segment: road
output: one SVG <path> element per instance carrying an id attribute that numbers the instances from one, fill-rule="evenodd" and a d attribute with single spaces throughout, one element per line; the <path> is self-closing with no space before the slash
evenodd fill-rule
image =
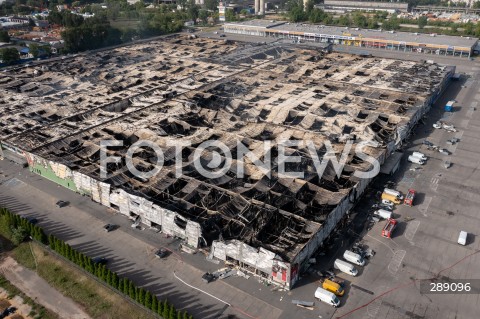
<path id="1" fill-rule="evenodd" d="M 0 268 L 4 276 L 14 285 L 33 300 L 59 315 L 60 318 L 79 319 L 89 319 L 90 317 L 74 302 L 69 298 L 66 297 L 48 284 L 44 279 L 37 275 L 37 273 L 18 264 L 15 260 L 8 256 L 0 265 Z"/>

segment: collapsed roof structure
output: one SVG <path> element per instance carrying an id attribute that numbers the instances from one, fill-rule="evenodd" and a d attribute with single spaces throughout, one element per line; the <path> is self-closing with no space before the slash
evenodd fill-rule
<path id="1" fill-rule="evenodd" d="M 353 173 L 372 171 L 373 163 L 355 153 L 355 147 L 362 142 L 367 142 L 362 152 L 382 163 L 401 143 L 417 120 L 427 112 L 433 100 L 441 93 L 454 69 L 431 64 L 322 52 L 318 49 L 281 44 L 243 44 L 177 35 L 165 39 L 135 44 L 29 67 L 11 69 L 0 77 L 2 116 L 0 120 L 0 134 L 3 148 L 25 155 L 31 170 L 77 192 L 85 194 L 135 220 L 182 238 L 191 247 L 209 247 L 211 257 L 229 261 L 290 289 L 298 278 L 299 272 L 368 185 L 370 178 L 360 179 Z M 129 147 L 139 141 L 149 141 L 162 149 L 164 166 L 154 177 L 145 178 L 133 174 L 124 161 Z M 197 154 L 198 147 L 207 141 L 221 142 L 230 149 L 232 165 L 220 177 L 206 178 L 194 163 L 197 155 L 206 170 L 211 161 L 225 164 L 231 159 L 208 148 Z M 138 171 L 148 172 L 157 167 L 158 154 L 151 147 L 141 147 L 132 157 Z M 335 156 L 340 157 L 348 140 L 354 145 L 346 154 L 346 165 L 338 171 L 330 161 L 321 176 L 314 165 L 323 159 L 332 148 Z M 107 176 L 100 175 L 101 140 L 122 140 L 123 146 L 109 147 L 108 155 L 121 157 L 121 161 L 107 164 Z M 273 158 L 270 167 L 261 167 L 254 159 L 265 162 L 268 157 Z M 283 166 L 288 171 L 302 172 L 304 176 L 294 177 L 282 172 Z M 281 160 L 278 155 L 282 152 L 299 160 L 293 161 Z"/>

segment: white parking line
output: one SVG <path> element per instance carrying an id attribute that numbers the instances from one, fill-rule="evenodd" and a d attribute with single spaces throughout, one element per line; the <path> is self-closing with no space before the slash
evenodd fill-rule
<path id="1" fill-rule="evenodd" d="M 391 274 L 395 275 L 399 269 L 404 258 L 406 254 L 406 251 L 404 250 L 399 250 L 394 253 L 394 255 L 391 261 L 388 266 L 388 270 L 389 270 Z"/>
<path id="2" fill-rule="evenodd" d="M 440 178 L 436 177 L 432 177 L 432 179 L 430 181 L 430 189 L 434 191 L 435 192 L 436 192 L 438 187 L 438 183 L 440 180 Z"/>
<path id="3" fill-rule="evenodd" d="M 431 182 L 430 180 L 431 185 L 430 183 L 430 188 L 434 191 L 436 191 L 438 187 L 439 178 L 435 177 L 432 177 Z"/>
<path id="4" fill-rule="evenodd" d="M 406 229 L 405 234 L 406 239 L 414 246 L 413 239 L 420 224 L 420 221 L 415 220 L 409 222 Z"/>
<path id="5" fill-rule="evenodd" d="M 421 212 L 424 217 L 427 217 L 427 211 L 432 200 L 432 197 L 428 196 L 426 196 L 421 204 L 417 205 L 417 209 Z"/>
<path id="6" fill-rule="evenodd" d="M 383 302 L 379 299 L 377 299 L 375 300 L 367 306 L 367 315 L 366 317 L 372 318 L 376 318 L 382 303 Z"/>
<path id="7" fill-rule="evenodd" d="M 3 183 L 3 186 L 7 186 L 11 188 L 16 188 L 21 186 L 25 184 L 24 182 L 16 178 L 11 178 Z"/>

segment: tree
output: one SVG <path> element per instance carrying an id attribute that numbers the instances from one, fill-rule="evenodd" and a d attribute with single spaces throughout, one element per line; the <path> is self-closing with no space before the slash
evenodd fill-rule
<path id="1" fill-rule="evenodd" d="M 166 318 L 171 319 L 176 319 L 176 314 L 175 316 L 176 312 L 175 308 L 171 303 L 170 305 L 169 311 L 168 313 L 168 317 Z"/>
<path id="2" fill-rule="evenodd" d="M 479 37 L 480 35 L 480 21 L 478 21 L 475 29 L 475 36 Z"/>
<path id="3" fill-rule="evenodd" d="M 150 309 L 153 311 L 151 312 L 158 313 L 158 300 L 156 296 L 154 295 L 156 294 L 151 294 L 151 305 Z"/>
<path id="4" fill-rule="evenodd" d="M 421 30 L 422 29 L 427 25 L 428 21 L 427 17 L 426 16 L 422 16 L 418 18 L 418 26 Z"/>
<path id="5" fill-rule="evenodd" d="M 342 15 L 340 16 L 338 21 L 340 25 L 345 26 L 350 26 L 351 23 L 350 18 L 350 17 L 347 13 L 347 15 Z"/>
<path id="6" fill-rule="evenodd" d="M 146 308 L 151 309 L 152 305 L 152 295 L 150 291 L 146 291 L 144 298 L 144 300 L 143 304 Z"/>
<path id="7" fill-rule="evenodd" d="M 456 23 L 452 23 L 450 27 L 450 29 L 452 33 L 452 34 L 456 34 L 458 30 L 458 27 Z"/>
<path id="8" fill-rule="evenodd" d="M 196 23 L 196 21 L 199 16 L 199 10 L 197 5 L 196 5 L 194 0 L 189 0 L 187 4 L 187 14 L 188 18 Z"/>
<path id="9" fill-rule="evenodd" d="M 138 291 L 138 296 L 137 300 L 140 304 L 144 305 L 145 301 L 145 290 L 143 288 L 139 288 Z"/>
<path id="10" fill-rule="evenodd" d="M 474 33 L 474 24 L 471 22 L 469 22 L 464 25 L 464 33 L 467 35 L 473 35 Z M 475 2 L 475 4 L 480 3 L 480 2 Z"/>
<path id="11" fill-rule="evenodd" d="M 292 1 L 287 4 L 290 8 L 288 14 L 290 21 L 295 22 L 305 21 L 306 20 L 308 16 L 304 10 L 303 7 L 303 2 L 293 1 Z"/>
<path id="12" fill-rule="evenodd" d="M 314 1 L 312 0 L 308 0 L 306 4 L 305 5 L 305 10 L 304 10 L 307 15 L 308 15 L 313 11 L 314 7 Z"/>
<path id="13" fill-rule="evenodd" d="M 109 286 L 113 286 L 112 283 L 112 273 L 110 269 L 106 269 L 106 280 L 105 280 Z"/>
<path id="14" fill-rule="evenodd" d="M 365 16 L 359 12 L 355 12 L 353 15 L 353 22 L 357 27 L 364 28 L 367 26 L 368 22 L 366 16 Z"/>
<path id="15" fill-rule="evenodd" d="M 29 52 L 33 57 L 34 58 L 36 59 L 38 57 L 39 53 L 39 46 L 37 44 L 33 43 L 32 43 L 30 44 L 29 45 Z"/>
<path id="16" fill-rule="evenodd" d="M 322 21 L 325 17 L 326 16 L 323 10 L 316 8 L 314 8 L 310 13 L 308 18 L 310 22 L 314 23 L 318 23 Z"/>
<path id="17" fill-rule="evenodd" d="M 131 299 L 135 300 L 135 287 L 132 281 L 130 280 L 128 280 L 128 295 L 129 295 Z"/>
<path id="18" fill-rule="evenodd" d="M 237 18 L 233 10 L 229 9 L 226 8 L 225 14 L 225 18 L 227 22 L 236 21 L 237 19 Z"/>
<path id="19" fill-rule="evenodd" d="M 12 242 L 16 245 L 18 245 L 24 241 L 26 239 L 27 235 L 26 229 L 20 226 L 16 228 L 12 228 L 12 234 L 11 238 Z M 19 52 L 15 49 L 15 50 L 17 53 Z"/>
<path id="20" fill-rule="evenodd" d="M 161 317 L 163 314 L 164 306 L 164 302 L 163 304 L 160 300 L 157 299 L 157 315 L 158 313 Z"/>
<path id="21" fill-rule="evenodd" d="M 166 299 L 163 304 L 162 310 L 162 314 L 160 315 L 166 319 L 168 319 L 170 307 L 170 305 Z"/>
<path id="22" fill-rule="evenodd" d="M 118 276 L 117 273 L 113 272 L 112 273 L 112 287 L 120 291 L 122 291 L 123 285 L 122 285 Z"/>
<path id="23" fill-rule="evenodd" d="M 327 15 L 324 20 L 323 20 L 326 25 L 332 25 L 333 23 L 333 17 L 331 15 Z"/>
<path id="24" fill-rule="evenodd" d="M 213 10 L 213 11 L 217 10 L 218 4 L 219 6 L 219 1 L 217 0 L 204 0 L 204 5 L 207 10 Z"/>
<path id="25" fill-rule="evenodd" d="M 10 41 L 10 37 L 8 33 L 8 31 L 4 30 L 0 30 L 0 42 L 7 43 L 11 42 Z"/>
<path id="26" fill-rule="evenodd" d="M 107 11 L 107 15 L 110 19 L 114 21 L 117 20 L 118 17 L 120 13 L 120 3 L 116 1 L 107 1 L 107 5 L 108 7 Z"/>
<path id="27" fill-rule="evenodd" d="M 374 29 L 378 28 L 378 24 L 376 20 L 377 19 L 369 19 L 368 21 L 367 28 L 372 29 Z"/>
<path id="28" fill-rule="evenodd" d="M 198 16 L 201 20 L 203 24 L 207 24 L 208 22 L 208 18 L 209 16 L 207 10 L 202 9 L 200 10 L 199 11 Z"/>

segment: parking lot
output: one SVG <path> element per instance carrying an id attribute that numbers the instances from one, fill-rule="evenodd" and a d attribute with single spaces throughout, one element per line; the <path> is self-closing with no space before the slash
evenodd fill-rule
<path id="1" fill-rule="evenodd" d="M 361 275 L 351 280 L 351 284 L 368 289 L 373 295 L 357 289 L 351 289 L 344 306 L 337 310 L 334 317 L 374 318 L 474 318 L 478 308 L 478 294 L 443 295 L 419 293 L 419 280 L 436 277 L 443 281 L 480 278 L 480 270 L 476 265 L 480 263 L 478 233 L 480 226 L 477 207 L 480 201 L 480 180 L 477 169 L 479 165 L 478 157 L 480 152 L 478 136 L 480 114 L 471 107 L 476 107 L 479 95 L 478 78 L 478 67 L 473 65 L 469 68 L 461 64 L 456 70 L 466 73 L 461 81 L 453 82 L 449 89 L 440 99 L 424 121 L 424 125 L 419 125 L 414 136 L 404 150 L 403 162 L 399 171 L 390 179 L 396 182 L 396 189 L 405 194 L 411 187 L 418 192 L 413 208 L 401 204 L 394 212 L 399 223 L 393 234 L 391 239 L 380 237 L 381 231 L 385 222 L 380 222 L 364 235 L 363 242 L 378 252 L 365 267 Z M 414 151 L 421 151 L 429 157 L 426 164 L 422 166 L 406 162 L 407 157 Z M 435 129 L 432 124 L 439 120 L 450 122 L 457 128 L 458 132 L 448 132 L 444 129 Z M 448 150 L 451 154 L 447 156 L 429 149 L 423 143 L 425 139 Z M 466 246 L 457 245 L 458 234 L 462 229 L 470 233 Z M 445 114 L 443 107 L 450 100 L 456 100 L 454 112 Z M 461 141 L 453 145 L 446 144 L 446 140 L 456 137 Z M 453 165 L 447 170 L 443 164 L 448 159 Z M 381 190 L 381 181 L 377 185 Z"/>
<path id="2" fill-rule="evenodd" d="M 454 82 L 446 93 L 436 104 L 405 148 L 401 167 L 394 177 L 377 181 L 378 190 L 388 180 L 394 181 L 398 190 L 404 193 L 411 187 L 419 192 L 413 207 L 399 206 L 394 212 L 399 223 L 390 240 L 380 235 L 384 222 L 379 222 L 368 231 L 361 222 L 348 227 L 327 255 L 319 257 L 316 267 L 302 278 L 293 291 L 279 291 L 260 282 L 254 276 L 248 279 L 236 276 L 206 284 L 200 278 L 205 271 L 214 271 L 224 266 L 207 261 L 202 253 L 191 255 L 178 250 L 179 240 L 168 238 L 149 229 L 141 230 L 130 227 L 131 222 L 124 217 L 81 196 L 48 181 L 8 161 L 0 161 L 1 204 L 25 215 L 37 217 L 41 226 L 92 257 L 106 257 L 112 269 L 172 301 L 179 309 L 186 309 L 199 318 L 226 318 L 229 314 L 239 318 L 324 318 L 341 317 L 364 318 L 476 318 L 478 295 L 468 294 L 454 296 L 421 294 L 416 279 L 431 278 L 438 275 L 445 279 L 469 279 L 480 278 L 480 262 L 478 232 L 480 221 L 477 208 L 480 203 L 480 174 L 478 170 L 480 159 L 480 111 L 477 104 L 480 94 L 478 64 L 464 59 L 438 57 L 439 61 L 457 64 L 458 71 L 466 73 L 459 82 Z M 329 269 L 334 261 L 357 238 L 377 252 L 364 267 L 359 267 L 359 276 L 338 275 L 347 282 L 345 295 L 341 299 L 341 307 L 336 309 L 318 301 L 311 310 L 293 306 L 292 300 L 314 301 L 313 295 L 320 278 L 315 271 Z M 374 191 L 356 207 L 356 221 L 365 220 L 374 200 Z M 408 163 L 407 158 L 412 151 L 421 151 L 429 157 L 427 163 L 416 170 L 409 170 L 419 165 Z M 433 124 L 442 119 L 450 122 L 459 130 L 455 133 L 433 128 Z M 423 143 L 425 139 L 450 151 L 449 157 L 428 149 Z M 470 233 L 466 247 L 456 244 L 460 229 Z M 172 251 L 171 255 L 163 259 L 155 258 L 154 252 L 162 246 Z M 452 98 L 457 101 L 453 113 L 444 114 L 443 105 Z M 398 53 L 372 49 L 373 54 L 399 57 Z M 107 222 L 119 225 L 118 229 L 108 233 L 102 229 Z M 60 199 L 69 200 L 70 206 L 57 208 L 54 203 Z M 456 136 L 461 141 L 454 145 L 447 145 L 446 140 Z M 431 59 L 423 54 L 412 54 L 411 59 Z M 451 168 L 445 169 L 443 164 L 447 157 L 452 164 Z M 263 37 L 254 40 L 262 43 Z"/>

